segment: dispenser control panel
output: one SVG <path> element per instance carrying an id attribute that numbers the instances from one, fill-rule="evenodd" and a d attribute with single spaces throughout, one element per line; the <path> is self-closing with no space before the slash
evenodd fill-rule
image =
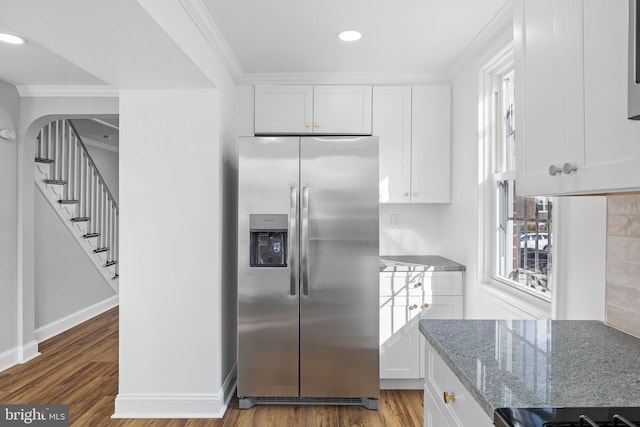
<path id="1" fill-rule="evenodd" d="M 250 214 L 250 267 L 287 267 L 287 248 L 288 226 L 288 215 L 284 214 Z"/>

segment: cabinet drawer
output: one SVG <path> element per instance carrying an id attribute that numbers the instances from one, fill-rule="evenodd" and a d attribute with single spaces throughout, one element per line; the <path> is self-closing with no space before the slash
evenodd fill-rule
<path id="1" fill-rule="evenodd" d="M 449 416 L 456 421 L 459 426 L 469 426 L 488 427 L 493 425 L 488 416 L 474 399 L 469 392 L 446 364 L 434 350 L 428 342 L 425 342 L 426 367 L 425 386 L 436 399 L 439 406 L 443 411 L 445 416 Z M 455 400 L 445 403 L 444 398 L 444 392 L 455 396 Z"/>
<path id="2" fill-rule="evenodd" d="M 424 273 L 402 272 L 398 273 L 380 273 L 380 296 L 406 295 L 423 295 L 424 279 Z"/>
<path id="3" fill-rule="evenodd" d="M 457 271 L 455 272 L 432 272 L 424 273 L 423 282 L 424 293 L 427 295 L 462 295 L 462 272 Z"/>
<path id="4" fill-rule="evenodd" d="M 388 296 L 400 294 L 415 295 L 462 295 L 462 272 L 457 271 L 455 272 L 412 272 L 380 273 L 380 296 Z"/>

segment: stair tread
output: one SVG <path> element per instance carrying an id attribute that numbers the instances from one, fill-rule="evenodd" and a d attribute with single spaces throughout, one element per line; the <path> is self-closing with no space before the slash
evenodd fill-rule
<path id="1" fill-rule="evenodd" d="M 117 261 L 109 261 L 105 263 L 104 266 L 107 267 L 114 265 L 118 263 Z"/>
<path id="2" fill-rule="evenodd" d="M 100 247 L 102 248 L 97 248 L 93 250 L 94 253 L 98 253 L 105 252 L 109 250 L 109 247 Z"/>
<path id="3" fill-rule="evenodd" d="M 100 234 L 98 233 L 87 233 L 82 236 L 85 238 L 91 238 L 100 236 Z"/>
<path id="4" fill-rule="evenodd" d="M 61 199 L 57 201 L 61 204 L 77 204 L 81 202 L 79 200 L 67 199 Z"/>
<path id="5" fill-rule="evenodd" d="M 41 163 L 51 164 L 55 162 L 55 160 L 51 159 L 36 157 L 35 160 L 36 162 Z"/>
<path id="6" fill-rule="evenodd" d="M 115 280 L 119 278 L 119 274 L 115 274 L 112 278 L 112 280 Z"/>
<path id="7" fill-rule="evenodd" d="M 75 222 L 84 222 L 89 221 L 92 219 L 89 217 L 75 217 L 70 219 L 72 220 L 70 221 Z"/>
<path id="8" fill-rule="evenodd" d="M 65 180 L 48 179 L 44 179 L 46 180 L 42 180 L 47 184 L 62 185 L 66 185 L 68 182 Z"/>

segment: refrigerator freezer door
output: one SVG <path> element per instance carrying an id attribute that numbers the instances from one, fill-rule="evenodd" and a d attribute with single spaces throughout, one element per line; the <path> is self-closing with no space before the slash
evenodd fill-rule
<path id="1" fill-rule="evenodd" d="M 298 225 L 299 137 L 287 138 L 240 138 L 239 144 L 238 245 L 238 396 L 298 397 L 299 393 L 299 348 Z M 268 222 L 272 218 L 281 218 L 286 214 L 288 227 L 287 266 L 250 267 L 250 219 L 253 214 L 255 224 L 256 219 Z"/>
<path id="2" fill-rule="evenodd" d="M 368 397 L 375 398 L 379 397 L 378 300 L 379 287 L 378 206 L 378 146 L 376 137 L 303 137 L 301 141 L 301 252 L 302 291 L 300 298 L 300 397 Z"/>

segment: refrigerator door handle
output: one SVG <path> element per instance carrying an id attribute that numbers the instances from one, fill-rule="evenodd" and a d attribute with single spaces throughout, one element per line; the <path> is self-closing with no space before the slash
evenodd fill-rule
<path id="1" fill-rule="evenodd" d="M 289 226 L 288 251 L 288 261 L 290 272 L 290 293 L 292 296 L 296 296 L 296 290 L 298 283 L 298 279 L 297 275 L 298 271 L 298 248 L 297 244 L 298 240 L 298 191 L 297 187 L 291 187 L 290 200 Z"/>
<path id="2" fill-rule="evenodd" d="M 301 220 L 302 224 L 301 231 L 301 267 L 303 295 L 309 295 L 309 269 L 308 265 L 309 237 L 309 188 L 304 186 L 302 194 L 302 211 Z"/>

